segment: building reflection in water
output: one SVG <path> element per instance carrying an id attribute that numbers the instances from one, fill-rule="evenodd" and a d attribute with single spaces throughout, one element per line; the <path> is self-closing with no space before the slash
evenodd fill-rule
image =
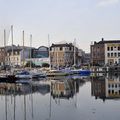
<path id="1" fill-rule="evenodd" d="M 120 74 L 116 73 L 112 74 L 108 74 L 105 76 L 96 76 L 91 78 L 91 93 L 93 97 L 94 95 L 96 99 L 99 98 L 103 99 L 104 102 L 106 98 L 107 99 L 115 99 L 120 98 Z"/>
<path id="2" fill-rule="evenodd" d="M 31 90 L 32 92 L 33 93 L 37 93 L 35 92 L 42 94 L 42 95 L 46 94 L 50 92 L 50 88 L 49 84 L 16 84 L 4 83 L 0 83 L 0 94 L 3 95 L 7 95 L 5 94 L 10 95 L 14 95 L 12 94 L 17 95 L 24 95 L 31 94 Z"/>
<path id="3" fill-rule="evenodd" d="M 55 78 L 49 78 L 46 80 L 39 81 L 33 82 L 29 84 L 25 84 L 17 83 L 19 84 L 9 83 L 0 83 L 0 97 L 4 99 L 0 101 L 5 103 L 4 106 L 5 111 L 3 111 L 4 116 L 5 114 L 5 120 L 9 120 L 10 118 L 10 116 L 12 120 L 16 120 L 18 116 L 21 118 L 21 119 L 26 120 L 29 116 L 30 120 L 36 119 L 33 117 L 37 117 L 34 115 L 36 114 L 35 112 L 37 108 L 34 107 L 36 103 L 35 102 L 36 98 L 33 97 L 39 96 L 37 97 L 40 98 L 45 95 L 47 99 L 49 104 L 49 119 L 51 118 L 52 112 L 52 106 L 53 102 L 51 101 L 55 101 L 56 103 L 56 99 L 54 98 L 69 100 L 70 98 L 74 98 L 72 99 L 75 100 L 75 106 L 77 106 L 77 93 L 79 93 L 79 87 L 83 85 L 86 82 L 82 79 L 80 79 L 68 77 L 69 78 L 64 77 L 60 78 L 59 77 Z M 22 109 L 19 112 L 21 111 L 20 116 L 18 115 L 18 109 Z M 48 94 L 49 92 L 50 98 L 51 99 L 48 99 L 48 95 L 45 94 Z M 28 112 L 28 109 L 30 109 L 31 112 Z M 37 95 L 40 94 L 40 96 Z M 36 95 L 34 94 L 37 93 Z M 11 116 L 10 115 L 11 113 Z"/>
<path id="4" fill-rule="evenodd" d="M 44 95 L 50 92 L 50 86 L 47 82 L 46 84 L 37 83 L 33 82 L 35 83 L 29 84 L 22 84 L 6 83 L 0 83 L 0 97 L 4 99 L 5 105 L 3 109 L 5 109 L 4 113 L 5 115 L 5 120 L 9 120 L 11 116 L 11 118 L 12 120 L 16 120 L 17 118 L 16 113 L 16 109 L 18 105 L 19 107 L 18 102 L 18 98 L 17 100 L 15 99 L 19 97 L 19 99 L 21 95 L 23 99 L 23 102 L 21 100 L 19 104 L 23 103 L 23 109 L 24 110 L 22 110 L 24 114 L 23 119 L 26 120 L 28 115 L 27 112 L 28 114 L 27 110 L 29 106 L 30 107 L 31 105 L 32 111 L 31 109 L 32 113 L 31 112 L 32 120 L 34 116 L 33 113 L 34 115 L 33 104 L 33 99 L 34 99 L 32 95 L 36 93 L 41 93 L 39 94 Z M 28 98 L 29 96 L 31 104 L 30 106 L 26 105 L 29 103 Z M 11 109 L 9 108 L 10 106 L 11 108 Z M 10 115 L 13 114 L 12 116 Z"/>
<path id="5" fill-rule="evenodd" d="M 68 99 L 73 97 L 74 95 L 75 94 L 79 92 L 79 86 L 81 86 L 86 82 L 83 80 L 77 79 L 62 77 L 63 78 L 59 77 L 61 78 L 56 77 L 58 78 L 48 78 L 47 81 L 41 81 L 35 82 L 28 84 L 23 84 L 17 83 L 19 84 L 9 83 L 0 83 L 0 95 L 24 95 L 36 93 L 41 93 L 39 94 L 44 95 L 51 92 L 51 94 L 53 97 L 53 98 L 57 97 L 66 98 Z"/>
<path id="6" fill-rule="evenodd" d="M 73 98 L 75 94 L 77 94 L 79 91 L 79 86 L 85 83 L 84 82 L 84 81 L 79 80 L 81 79 L 76 80 L 78 79 L 75 80 L 71 78 L 64 77 L 62 78 L 57 79 L 55 78 L 53 79 L 52 77 L 51 82 L 51 94 L 54 100 L 55 98 L 66 99 Z"/>

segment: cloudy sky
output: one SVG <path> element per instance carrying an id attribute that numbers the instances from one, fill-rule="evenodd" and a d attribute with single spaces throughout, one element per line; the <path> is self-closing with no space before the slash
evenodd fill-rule
<path id="1" fill-rule="evenodd" d="M 9 33 L 10 31 L 10 26 L 13 25 L 14 27 L 14 44 L 22 44 L 22 32 L 24 29 L 25 33 L 25 45 L 29 45 L 30 42 L 29 37 L 31 33 L 33 36 L 33 46 L 38 47 L 42 45 L 44 45 L 48 46 L 48 33 L 50 36 L 50 43 L 57 43 L 61 41 L 73 42 L 76 37 L 76 43 L 79 47 L 87 52 L 89 52 L 91 41 L 97 41 L 101 40 L 102 37 L 106 39 L 120 39 L 120 0 L 0 0 L 0 46 L 4 45 L 3 44 L 3 29 L 6 29 L 7 33 L 7 37 L 9 40 L 9 45 L 10 43 Z"/>

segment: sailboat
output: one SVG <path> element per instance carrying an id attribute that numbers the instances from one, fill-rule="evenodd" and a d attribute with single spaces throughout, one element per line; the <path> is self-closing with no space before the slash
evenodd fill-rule
<path id="1" fill-rule="evenodd" d="M 5 73 L 4 75 L 0 76 L 0 82 L 7 82 L 12 83 L 16 81 L 16 79 L 15 74 L 14 76 L 11 72 L 11 74 L 7 74 Z M 4 44 L 5 54 L 6 56 L 6 31 L 4 29 Z M 11 31 L 12 45 L 12 56 L 13 54 L 13 26 L 11 26 Z M 6 64 L 6 59 L 5 61 L 5 66 Z M 5 71 L 6 73 L 6 68 Z"/>
<path id="2" fill-rule="evenodd" d="M 59 70 L 59 64 L 58 60 L 59 58 L 58 51 L 57 54 L 57 67 L 58 69 L 54 70 L 51 69 L 51 64 L 50 51 L 50 42 L 49 35 L 48 33 L 48 37 L 49 51 L 49 60 L 50 70 L 45 74 L 48 76 L 53 76 L 51 77 L 56 76 L 64 76 L 69 75 L 67 71 L 61 70 Z"/>
<path id="3" fill-rule="evenodd" d="M 77 69 L 73 68 L 75 69 L 71 70 L 72 74 L 87 75 L 90 75 L 91 71 L 90 70 L 82 69 Z M 74 68 L 76 65 L 76 49 L 75 45 L 76 43 L 76 39 L 74 39 Z"/>

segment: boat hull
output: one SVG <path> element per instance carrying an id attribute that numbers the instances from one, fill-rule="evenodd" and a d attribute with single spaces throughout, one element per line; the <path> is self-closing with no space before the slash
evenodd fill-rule
<path id="1" fill-rule="evenodd" d="M 6 76 L 0 77 L 0 82 L 13 83 L 15 83 L 17 79 L 15 76 L 16 75 L 8 75 Z"/>

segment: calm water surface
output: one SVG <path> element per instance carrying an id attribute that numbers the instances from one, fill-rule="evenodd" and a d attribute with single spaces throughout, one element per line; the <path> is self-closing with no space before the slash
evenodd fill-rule
<path id="1" fill-rule="evenodd" d="M 120 118 L 120 82 L 119 75 L 111 76 L 109 75 L 105 76 L 81 77 L 72 77 L 64 78 L 66 77 L 58 78 L 48 78 L 43 80 L 31 82 L 28 84 L 16 84 L 0 83 L 0 120 L 119 120 Z"/>

